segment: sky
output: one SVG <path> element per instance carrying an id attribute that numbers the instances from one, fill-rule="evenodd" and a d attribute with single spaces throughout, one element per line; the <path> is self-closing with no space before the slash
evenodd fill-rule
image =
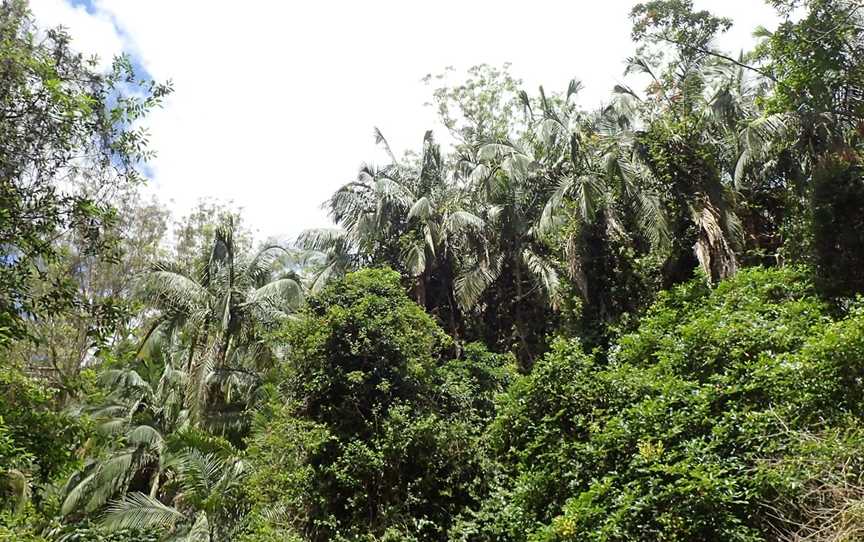
<path id="1" fill-rule="evenodd" d="M 348 0 L 284 1 L 262 0 L 31 0 L 31 8 L 41 26 L 67 26 L 77 50 L 99 55 L 105 67 L 113 56 L 125 51 L 152 79 L 173 81 L 175 91 L 146 122 L 156 157 L 148 166 L 148 189 L 180 217 L 204 197 L 238 205 L 258 238 L 292 238 L 307 228 L 331 225 L 320 204 L 341 185 L 354 179 L 360 164 L 387 160 L 374 143 L 373 128 L 379 127 L 396 153 L 420 147 L 425 130 L 442 131 L 431 108 L 424 105 L 432 93 L 420 80 L 451 65 L 459 71 L 480 63 L 499 65 L 510 61 L 512 75 L 522 79 L 530 95 L 541 83 L 546 89 L 563 91 L 572 77 L 586 85 L 579 99 L 584 107 L 598 106 L 623 79 L 624 60 L 633 54 L 628 13 L 635 0 L 535 0 L 518 2 L 507 0 Z M 696 0 L 697 6 L 734 19 L 737 24 L 718 44 L 728 49 L 752 43 L 751 32 L 758 26 L 776 26 L 771 9 L 760 0 Z"/>

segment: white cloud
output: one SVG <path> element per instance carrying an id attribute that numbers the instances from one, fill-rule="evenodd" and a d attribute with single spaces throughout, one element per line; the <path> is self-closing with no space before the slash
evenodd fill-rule
<path id="1" fill-rule="evenodd" d="M 600 2 L 441 0 L 437 2 L 387 1 L 246 2 L 153 0 L 95 0 L 96 16 L 77 8 L 58 9 L 63 0 L 33 0 L 35 4 L 52 6 L 42 12 L 71 18 L 64 24 L 89 35 L 80 39 L 81 46 L 113 48 L 117 42 L 94 38 L 96 25 L 115 20 L 132 51 L 156 79 L 173 79 L 177 91 L 150 121 L 152 145 L 160 156 L 153 162 L 154 190 L 181 213 L 203 196 L 231 200 L 245 208 L 249 221 L 262 235 L 295 235 L 304 228 L 328 223 L 319 205 L 337 187 L 353 177 L 360 162 L 381 157 L 371 136 L 373 125 L 381 128 L 396 151 L 418 147 L 424 131 L 435 124 L 432 110 L 422 105 L 430 97 L 420 78 L 450 65 L 463 69 L 475 64 L 512 62 L 512 71 L 532 90 L 542 83 L 546 88 L 563 90 L 571 77 L 579 77 L 586 85 L 582 103 L 597 104 L 622 77 L 624 59 L 633 53 L 627 15 L 634 1 L 620 0 Z M 771 11 L 758 0 L 704 0 L 696 4 L 736 18 L 737 27 L 723 43 L 741 43 L 758 24 L 772 24 Z"/>
<path id="2" fill-rule="evenodd" d="M 73 6 L 64 0 L 30 0 L 30 6 L 33 13 L 42 28 L 64 26 L 69 30 L 73 45 L 77 50 L 88 56 L 99 55 L 99 69 L 105 69 L 109 67 L 114 57 L 124 51 L 124 43 L 107 12 L 99 12 L 94 14 L 88 13 L 84 6 Z"/>

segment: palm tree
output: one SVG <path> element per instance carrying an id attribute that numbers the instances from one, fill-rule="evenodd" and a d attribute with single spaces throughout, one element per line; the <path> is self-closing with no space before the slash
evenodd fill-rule
<path id="1" fill-rule="evenodd" d="M 273 269 L 274 253 L 282 249 L 276 246 L 266 246 L 250 259 L 236 253 L 233 224 L 230 218 L 227 223 L 218 227 L 208 256 L 197 270 L 183 270 L 169 264 L 157 266 L 145 279 L 145 292 L 157 314 L 153 327 L 170 337 L 172 341 L 183 345 L 186 360 L 184 370 L 188 377 L 189 390 L 185 398 L 191 417 L 224 431 L 235 427 L 243 421 L 244 407 L 260 382 L 260 374 L 272 366 L 273 354 L 261 338 L 261 331 L 275 326 L 289 318 L 302 302 L 303 295 L 298 276 L 290 270 L 274 277 Z"/>
<path id="2" fill-rule="evenodd" d="M 242 460 L 235 458 L 226 459 L 212 453 L 203 453 L 194 449 L 187 449 L 170 457 L 167 462 L 174 474 L 172 482 L 170 504 L 166 504 L 154 495 L 140 492 L 132 492 L 110 503 L 102 521 L 103 526 L 110 530 L 132 529 L 142 531 L 161 532 L 175 540 L 193 542 L 206 542 L 230 539 L 242 517 L 243 509 L 239 504 L 241 482 L 245 474 L 245 466 Z"/>
<path id="3" fill-rule="evenodd" d="M 431 132 L 425 133 L 422 154 L 417 162 L 407 163 L 396 158 L 383 135 L 376 129 L 376 141 L 384 146 L 392 162 L 383 168 L 361 167 L 356 180 L 341 187 L 328 201 L 331 216 L 341 229 L 308 230 L 299 237 L 298 244 L 301 248 L 322 253 L 321 264 L 311 281 L 312 289 L 318 289 L 324 280 L 338 276 L 359 265 L 388 264 L 414 279 L 413 291 L 416 301 L 433 313 L 446 310 L 453 335 L 459 336 L 459 307 L 456 300 L 455 271 L 461 237 L 469 230 L 483 228 L 483 220 L 467 210 L 465 192 L 448 176 L 449 172 Z M 429 298 L 430 289 L 439 291 L 444 300 Z"/>
<path id="4" fill-rule="evenodd" d="M 104 511 L 104 525 L 111 529 L 167 530 L 185 540 L 221 540 L 241 511 L 236 505 L 236 490 L 243 473 L 243 463 L 236 458 L 236 451 L 226 442 L 198 431 L 192 423 L 186 403 L 189 375 L 185 371 L 184 352 L 159 343 L 169 337 L 156 335 L 141 358 L 146 360 L 139 371 L 129 368 L 107 370 L 101 376 L 104 385 L 111 390 L 104 403 L 91 409 L 101 434 L 114 438 L 114 445 L 103 455 L 89 462 L 68 481 L 61 511 L 64 516 L 88 514 Z M 149 382 L 140 374 L 146 374 L 146 365 L 160 363 L 164 366 L 157 382 Z"/>
<path id="5" fill-rule="evenodd" d="M 104 403 L 91 409 L 101 434 L 114 438 L 116 445 L 105 455 L 89 462 L 70 478 L 66 486 L 66 495 L 61 511 L 64 516 L 75 513 L 92 513 L 102 508 L 113 496 L 125 493 L 134 483 L 141 487 L 146 486 L 149 494 L 154 497 L 160 489 L 167 463 L 168 441 L 173 433 L 188 425 L 188 410 L 183 406 L 187 375 L 167 362 L 156 386 L 151 385 L 135 370 L 130 368 L 107 370 L 101 376 L 102 384 L 112 389 Z"/>
<path id="6" fill-rule="evenodd" d="M 478 234 L 466 236 L 459 275 L 456 280 L 457 297 L 464 310 L 478 309 L 484 296 L 494 294 L 498 297 L 508 297 L 505 310 L 513 310 L 513 332 L 522 361 L 529 364 L 535 354 L 530 338 L 524 309 L 532 299 L 544 299 L 543 303 L 554 307 L 558 303 L 560 280 L 548 246 L 538 225 L 546 199 L 553 181 L 537 166 L 543 158 L 530 154 L 523 145 L 511 142 L 497 142 L 478 145 L 476 154 L 464 159 L 471 172 L 468 178 L 469 188 L 477 202 L 484 227 Z M 505 293 L 512 285 L 512 294 Z"/>
<path id="7" fill-rule="evenodd" d="M 711 280 L 719 280 L 735 273 L 738 266 L 736 251 L 742 236 L 740 221 L 735 212 L 734 173 L 738 156 L 736 152 L 738 116 L 746 113 L 751 95 L 741 70 L 723 60 L 704 55 L 681 63 L 679 69 L 662 77 L 656 75 L 651 65 L 641 58 L 630 58 L 627 72 L 637 72 L 650 76 L 658 97 L 653 100 L 642 100 L 628 89 L 619 89 L 637 100 L 636 119 L 627 120 L 629 126 L 641 125 L 632 135 L 634 143 L 630 155 L 630 170 L 639 172 L 638 184 L 654 190 L 665 213 L 668 226 L 676 231 L 667 238 L 682 246 L 670 246 L 666 262 L 667 284 L 685 278 L 692 270 L 688 262 L 693 258 Z M 664 154 L 677 156 L 673 165 L 657 157 Z M 705 155 L 720 159 L 706 159 Z"/>
<path id="8" fill-rule="evenodd" d="M 450 331 L 457 339 L 460 335 L 460 309 L 457 297 L 456 278 L 460 257 L 460 250 L 464 247 L 466 236 L 477 233 L 485 227 L 484 221 L 476 214 L 468 210 L 470 202 L 464 189 L 452 178 L 430 131 L 425 134 L 422 154 L 419 168 L 404 168 L 403 174 L 410 189 L 410 200 L 403 219 L 406 224 L 406 232 L 402 239 L 402 264 L 414 281 L 415 298 L 418 303 L 434 313 L 444 310 L 448 315 Z"/>
<path id="9" fill-rule="evenodd" d="M 302 263 L 305 273 L 309 276 L 302 281 L 310 293 L 317 293 L 331 281 L 339 278 L 359 266 L 360 255 L 345 230 L 340 228 L 318 228 L 303 231 L 295 242 L 295 247 L 303 252 Z"/>
<path id="10" fill-rule="evenodd" d="M 571 100 L 583 87 L 575 80 L 570 83 L 563 99 L 548 99 L 541 86 L 539 99 L 534 109 L 525 94 L 523 103 L 533 116 L 535 109 L 539 108 L 539 121 L 532 124 L 539 133 L 534 136 L 546 158 L 535 165 L 548 177 L 554 181 L 554 189 L 546 202 L 537 226 L 544 233 L 551 233 L 563 226 L 570 225 L 564 249 L 570 275 L 585 302 L 589 297 L 589 287 L 584 258 L 587 231 L 600 230 L 619 239 L 627 238 L 618 204 L 623 200 L 632 199 L 641 205 L 642 223 L 660 240 L 664 233 L 662 216 L 652 212 L 657 206 L 650 206 L 651 194 L 645 190 L 638 190 L 634 182 L 635 169 L 628 137 L 628 123 L 624 115 L 623 100 L 620 113 L 614 106 L 590 115 L 581 112 Z"/>

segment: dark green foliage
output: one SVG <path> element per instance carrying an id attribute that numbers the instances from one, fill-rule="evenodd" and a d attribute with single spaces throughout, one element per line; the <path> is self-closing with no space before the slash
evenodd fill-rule
<path id="1" fill-rule="evenodd" d="M 752 269 L 710 291 L 697 281 L 660 296 L 635 333 L 622 337 L 609 354 L 609 364 L 599 364 L 575 342 L 559 342 L 531 374 L 518 380 L 501 404 L 487 436 L 488 449 L 497 463 L 497 486 L 466 528 L 482 531 L 485 540 L 771 540 L 772 520 L 768 502 L 793 502 L 801 487 L 788 472 L 779 485 L 775 467 L 795 458 L 800 432 L 848 428 L 848 417 L 864 414 L 858 382 L 863 375 L 864 321 L 859 314 L 831 325 L 824 304 L 815 297 L 803 271 Z"/>
<path id="2" fill-rule="evenodd" d="M 448 339 L 424 311 L 406 297 L 397 273 L 387 270 L 368 270 L 349 274 L 309 301 L 309 307 L 298 323 L 291 325 L 282 337 L 290 353 L 282 385 L 285 403 L 274 405 L 272 414 L 262 417 L 248 454 L 255 468 L 250 491 L 259 504 L 252 518 L 250 540 L 267 540 L 269 536 L 296 536 L 311 540 L 365 540 L 380 536 L 382 540 L 444 540 L 451 520 L 472 498 L 471 491 L 480 468 L 475 451 L 480 430 L 493 413 L 492 396 L 503 388 L 511 373 L 501 356 L 488 354 L 479 346 L 468 347 L 465 360 L 444 362 L 441 357 Z"/>
<path id="3" fill-rule="evenodd" d="M 432 369 L 446 347 L 447 338 L 425 312 L 407 298 L 396 274 L 390 271 L 372 270 L 353 274 L 309 300 L 308 316 L 291 327 L 286 336 L 291 362 L 282 385 L 287 396 L 301 401 L 299 413 L 313 421 L 323 423 L 344 435 L 365 437 L 373 426 L 370 421 L 401 401 L 423 399 L 421 392 L 428 390 L 433 376 Z"/>
<path id="4" fill-rule="evenodd" d="M 864 112 L 864 56 L 864 28 L 861 24 L 860 3 L 854 0 L 771 0 L 781 13 L 788 13 L 803 3 L 806 11 L 800 20 L 787 20 L 761 44 L 757 51 L 762 58 L 769 60 L 768 67 L 777 84 L 766 104 L 771 112 L 796 111 L 811 118 L 821 114 L 835 115 L 831 122 L 835 128 L 852 127 Z"/>
<path id="5" fill-rule="evenodd" d="M 694 11 L 693 0 L 653 0 L 648 2 L 638 4 L 631 10 L 631 17 L 634 21 L 632 36 L 635 41 L 647 40 L 666 43 L 685 49 L 690 49 L 688 56 L 703 53 L 717 34 L 727 30 L 733 25 L 730 19 L 717 17 L 706 11 Z"/>
<path id="6" fill-rule="evenodd" d="M 13 469 L 26 473 L 27 484 L 43 484 L 68 471 L 77 461 L 76 451 L 87 436 L 86 426 L 82 419 L 57 411 L 55 396 L 57 391 L 45 387 L 39 382 L 28 377 L 5 359 L 0 359 L 0 474 Z M 0 493 L 5 489 L 0 483 Z"/>
<path id="7" fill-rule="evenodd" d="M 99 526 L 86 521 L 75 524 L 74 526 L 51 529 L 46 537 L 47 540 L 57 540 L 58 538 L 63 542 L 158 542 L 159 538 L 156 533 L 137 530 L 132 530 L 126 529 L 113 531 L 109 531 Z"/>
<path id="8" fill-rule="evenodd" d="M 60 482 L 78 463 L 77 452 L 91 434 L 86 420 L 57 410 L 57 390 L 47 388 L 41 383 L 26 376 L 0 353 L 0 541 L 28 541 L 39 542 L 43 540 L 39 534 L 47 519 L 41 512 L 54 510 L 57 504 L 51 500 L 50 484 Z"/>
<path id="9" fill-rule="evenodd" d="M 626 68 L 649 82 L 643 90 L 617 85 L 605 108 L 587 112 L 578 105 L 579 82 L 531 97 L 507 67 L 474 66 L 460 85 L 436 77 L 432 100 L 455 145 L 441 147 L 427 131 L 420 152 L 397 157 L 377 128 L 374 137 L 390 160 L 384 167 L 365 166 L 327 202 L 337 229 L 311 230 L 300 235 L 298 252 L 267 244 L 255 252 L 238 213 L 206 202 L 176 226 L 174 249 L 160 248 L 167 218 L 159 206 L 136 204 L 137 165 L 150 155 L 139 121 L 171 88 L 135 79 L 129 60 L 121 57 L 106 74 L 72 50 L 63 30 L 38 31 L 23 0 L 0 3 L 0 541 L 423 541 L 847 541 L 864 539 L 864 300 L 864 176 L 864 7 L 854 0 L 771 0 L 782 20 L 776 32 L 758 29 L 759 47 L 732 57 L 715 46 L 732 21 L 695 9 L 693 0 L 651 0 L 631 10 L 635 51 Z M 92 197 L 102 188 L 116 190 L 112 205 Z"/>
<path id="10" fill-rule="evenodd" d="M 864 175 L 860 164 L 847 161 L 835 155 L 821 161 L 815 173 L 812 200 L 814 261 L 819 284 L 829 296 L 851 296 L 864 291 L 864 214 Z"/>

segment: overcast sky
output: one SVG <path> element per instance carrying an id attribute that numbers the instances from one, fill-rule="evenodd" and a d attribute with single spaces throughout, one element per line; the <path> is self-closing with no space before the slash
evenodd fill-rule
<path id="1" fill-rule="evenodd" d="M 115 54 L 126 50 L 155 80 L 172 80 L 176 89 L 163 109 L 150 116 L 151 147 L 159 154 L 152 164 L 150 188 L 180 216 L 202 198 L 215 198 L 239 205 L 258 237 L 293 237 L 303 229 L 329 224 L 320 204 L 339 186 L 353 178 L 360 163 L 383 161 L 372 136 L 373 127 L 380 127 L 396 152 L 419 147 L 425 129 L 436 128 L 433 111 L 424 105 L 430 94 L 420 78 L 450 66 L 462 69 L 481 63 L 512 63 L 511 71 L 533 92 L 541 84 L 548 89 L 563 90 L 574 76 L 586 85 L 580 99 L 586 107 L 600 104 L 622 77 L 625 58 L 633 54 L 627 15 L 635 0 L 569 1 L 449 0 L 338 1 L 100 0 L 31 0 L 31 7 L 42 26 L 65 25 L 79 50 L 98 54 L 107 64 Z M 737 25 L 720 44 L 731 48 L 752 42 L 750 35 L 755 26 L 775 26 L 771 11 L 761 0 L 697 0 L 697 5 L 733 18 Z"/>

